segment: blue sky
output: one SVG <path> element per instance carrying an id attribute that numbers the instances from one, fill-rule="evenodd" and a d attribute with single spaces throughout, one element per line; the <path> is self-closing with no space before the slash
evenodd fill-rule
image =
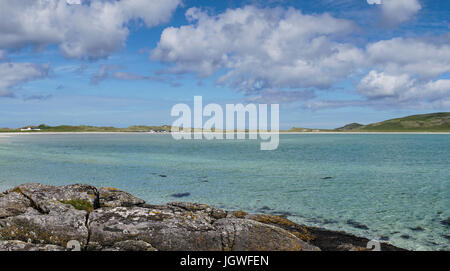
<path id="1" fill-rule="evenodd" d="M 202 95 L 205 103 L 280 103 L 280 128 L 294 127 L 334 128 L 352 122 L 368 123 L 406 115 L 450 110 L 450 1 L 403 0 L 233 1 L 165 0 L 79 1 L 75 0 L 15 1 L 0 0 L 0 127 L 15 127 L 44 123 L 52 125 L 66 124 L 109 125 L 121 127 L 137 124 L 155 125 L 170 124 L 175 120 L 170 115 L 171 106 L 179 102 L 192 104 L 194 95 Z"/>

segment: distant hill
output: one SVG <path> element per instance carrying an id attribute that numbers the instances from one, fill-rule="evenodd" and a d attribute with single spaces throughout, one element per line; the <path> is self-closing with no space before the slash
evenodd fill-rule
<path id="1" fill-rule="evenodd" d="M 367 132 L 450 132 L 450 112 L 444 112 L 440 113 L 434 113 L 428 114 L 407 116 L 407 117 L 393 119 L 371 124 L 359 126 L 353 123 L 340 128 L 334 129 L 337 131 L 351 131 L 358 132 L 356 131 Z"/>
<path id="2" fill-rule="evenodd" d="M 365 125 L 363 125 L 358 123 L 350 123 L 352 124 L 348 124 L 342 127 L 335 129 L 341 131 L 345 131 L 352 130 L 360 128 Z"/>

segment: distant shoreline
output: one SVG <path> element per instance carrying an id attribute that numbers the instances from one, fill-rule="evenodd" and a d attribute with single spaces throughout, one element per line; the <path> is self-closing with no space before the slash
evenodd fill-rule
<path id="1" fill-rule="evenodd" d="M 16 135 L 78 135 L 87 134 L 85 135 L 94 134 L 136 134 L 159 135 L 171 135 L 171 132 L 161 133 L 139 132 L 0 132 L 0 138 L 2 137 Z M 450 132 L 288 132 L 280 131 L 279 134 L 303 135 L 308 134 L 420 134 L 424 135 L 429 134 L 434 134 L 450 135 Z M 205 132 L 204 134 L 220 134 L 222 133 L 213 133 L 215 132 L 209 133 Z M 271 132 L 266 132 L 263 134 L 275 134 L 277 133 Z M 245 132 L 235 132 L 241 134 Z M 198 132 L 194 132 L 193 134 L 198 134 Z M 250 132 L 249 134 L 254 134 L 254 132 Z M 228 133 L 223 133 L 224 134 Z"/>

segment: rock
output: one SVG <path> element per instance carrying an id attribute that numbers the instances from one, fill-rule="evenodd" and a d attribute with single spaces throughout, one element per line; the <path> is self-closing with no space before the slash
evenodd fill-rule
<path id="1" fill-rule="evenodd" d="M 171 207 L 180 208 L 189 211 L 196 212 L 201 211 L 206 213 L 212 217 L 214 219 L 219 219 L 224 218 L 227 216 L 227 212 L 223 210 L 204 204 L 191 203 L 181 202 L 172 202 L 167 204 L 167 206 Z"/>
<path id="2" fill-rule="evenodd" d="M 186 197 L 190 196 L 190 193 L 188 192 L 184 193 L 178 193 L 170 195 L 173 197 L 179 198 Z"/>
<path id="3" fill-rule="evenodd" d="M 255 221 L 246 219 L 231 218 L 219 219 L 215 224 L 214 224 L 222 234 L 223 249 L 227 251 L 300 251 L 320 251 L 320 249 L 307 243 L 302 241 L 292 234 L 280 228 Z"/>
<path id="4" fill-rule="evenodd" d="M 441 224 L 448 226 L 450 226 L 450 217 L 445 220 L 441 221 Z"/>
<path id="5" fill-rule="evenodd" d="M 264 206 L 260 208 L 256 211 L 264 213 L 267 211 L 271 211 L 272 209 L 271 208 L 267 206 Z"/>
<path id="6" fill-rule="evenodd" d="M 127 240 L 128 241 L 123 241 L 115 243 L 112 247 L 107 247 L 100 250 L 104 251 L 158 251 L 150 245 L 150 244 L 143 241 Z"/>
<path id="7" fill-rule="evenodd" d="M 339 250 L 344 251 L 371 251 L 371 249 L 363 247 L 352 245 L 354 244 L 344 243 L 346 244 L 339 245 L 338 248 Z"/>
<path id="8" fill-rule="evenodd" d="M 211 224 L 211 219 L 208 215 L 201 212 L 181 211 L 174 211 L 169 208 L 161 209 L 151 209 L 139 207 L 115 207 L 117 208 L 100 209 L 96 210 L 89 215 L 89 227 L 91 231 L 90 242 L 88 247 L 91 249 L 101 246 L 112 246 L 117 242 L 129 240 L 140 240 L 148 243 L 158 250 L 167 251 L 181 250 L 186 251 L 203 251 L 212 250 L 216 251 L 222 249 L 221 236 Z"/>
<path id="9" fill-rule="evenodd" d="M 145 201 L 134 196 L 128 193 L 114 188 L 106 187 L 102 187 L 98 189 L 99 195 L 99 199 L 100 207 L 126 207 L 137 206 L 141 205 L 145 203 Z"/>
<path id="10" fill-rule="evenodd" d="M 96 188 L 88 185 L 78 184 L 63 186 L 56 186 L 44 185 L 36 183 L 31 183 L 29 184 L 21 185 L 11 190 L 19 192 L 31 201 L 32 205 L 42 213 L 48 213 L 52 210 L 55 211 L 61 208 L 62 204 L 69 204 L 81 209 L 87 209 L 91 210 L 98 207 L 98 192 Z"/>
<path id="11" fill-rule="evenodd" d="M 419 226 L 410 228 L 412 231 L 424 231 L 424 228 L 423 228 Z"/>
<path id="12" fill-rule="evenodd" d="M 320 178 L 323 180 L 329 180 L 334 178 L 328 176 L 326 177 Z"/>
<path id="13" fill-rule="evenodd" d="M 98 205 L 98 193 L 96 188 L 91 186 L 78 184 L 58 187 L 38 184 L 25 184 L 8 191 L 6 196 L 14 193 L 22 195 L 29 200 L 31 207 L 27 207 L 26 211 L 16 216 L 10 216 L 0 220 L 0 240 L 14 240 L 29 241 L 39 244 L 52 244 L 65 247 L 68 241 L 73 240 L 80 242 L 81 246 L 86 246 L 88 237 L 88 230 L 86 226 L 86 221 L 88 212 Z"/>
<path id="14" fill-rule="evenodd" d="M 19 215 L 25 213 L 28 208 L 32 206 L 30 200 L 29 200 L 24 196 L 20 193 L 11 191 L 5 194 L 0 194 L 0 219 L 5 218 L 11 216 Z"/>
<path id="15" fill-rule="evenodd" d="M 355 221 L 351 220 L 347 220 L 347 224 L 353 226 L 355 228 L 366 230 L 370 229 L 365 225 Z"/>
<path id="16" fill-rule="evenodd" d="M 3 241 L 0 240 L 0 251 L 63 251 L 67 250 L 63 247 L 52 245 L 38 245 L 17 240 Z"/>
<path id="17" fill-rule="evenodd" d="M 39 213 L 36 209 L 29 208 L 26 213 L 16 216 L 6 218 L 0 220 L 0 240 L 14 240 L 29 241 L 38 244 L 51 244 L 66 247 L 68 241 L 73 240 L 79 241 L 82 247 L 87 244 L 88 234 L 88 230 L 85 223 L 88 212 L 67 207 L 65 211 L 52 212 L 45 214 Z"/>

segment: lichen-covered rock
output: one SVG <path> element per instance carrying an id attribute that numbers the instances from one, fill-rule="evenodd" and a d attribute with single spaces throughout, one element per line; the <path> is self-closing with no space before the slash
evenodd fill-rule
<path id="1" fill-rule="evenodd" d="M 6 192 L 4 200 L 11 199 L 10 205 L 15 202 L 19 203 L 16 209 L 9 209 L 9 214 L 16 212 L 17 214 L 13 216 L 9 215 L 2 219 L 0 219 L 0 240 L 18 240 L 40 244 L 52 244 L 65 247 L 68 241 L 73 240 L 80 242 L 81 246 L 86 246 L 88 237 L 88 230 L 86 226 L 86 221 L 88 212 L 93 210 L 98 202 L 98 193 L 96 188 L 92 186 L 77 184 L 57 187 L 32 183 L 19 186 Z M 2 205 L 9 205 L 3 202 Z"/>
<path id="2" fill-rule="evenodd" d="M 0 239 L 0 251 L 63 251 L 67 250 L 63 247 L 52 245 L 45 244 L 43 245 L 38 245 L 21 241 L 17 240 L 1 241 Z"/>
<path id="3" fill-rule="evenodd" d="M 114 188 L 106 187 L 102 187 L 98 189 L 99 193 L 99 202 L 101 207 L 128 207 L 137 206 L 141 205 L 145 203 L 145 201 L 134 196 L 129 193 Z"/>
<path id="4" fill-rule="evenodd" d="M 167 204 L 167 206 L 171 207 L 180 208 L 184 210 L 195 212 L 200 212 L 205 213 L 209 215 L 214 219 L 219 219 L 224 218 L 227 216 L 227 212 L 223 210 L 204 204 L 191 203 L 183 202 L 172 202 Z"/>
<path id="5" fill-rule="evenodd" d="M 287 231 L 277 227 L 246 219 L 232 218 L 227 218 L 216 221 L 214 224 L 221 233 L 223 242 L 223 249 L 229 251 L 321 251 L 318 247 L 313 246 L 301 240 Z"/>
<path id="6" fill-rule="evenodd" d="M 87 245 L 88 231 L 86 224 L 87 212 L 85 211 L 68 208 L 63 212 L 61 210 L 57 212 L 51 212 L 44 214 L 29 207 L 25 213 L 17 216 L 8 217 L 0 220 L 0 240 L 19 240 L 27 242 L 31 242 L 37 244 L 51 244 L 66 247 L 68 241 L 73 240 L 80 242 L 81 246 Z"/>
<path id="7" fill-rule="evenodd" d="M 199 250 L 203 251 L 208 250 L 221 250 L 221 236 L 211 224 L 211 219 L 206 215 L 189 211 L 174 212 L 170 208 L 162 209 L 154 209 L 138 207 L 118 207 L 114 208 L 103 208 L 96 210 L 89 215 L 89 228 L 91 232 L 90 238 L 89 249 L 96 249 L 100 246 L 112 247 L 118 242 L 128 240 L 140 240 L 148 243 L 158 250 L 166 251 L 171 250 L 185 250 L 192 251 Z"/>
<path id="8" fill-rule="evenodd" d="M 9 191 L 16 191 L 20 193 L 30 200 L 34 207 L 44 213 L 48 213 L 51 211 L 57 211 L 61 210 L 62 204 L 68 204 L 80 209 L 85 209 L 88 211 L 98 207 L 98 192 L 96 188 L 89 185 L 77 184 L 62 186 L 56 186 L 44 185 L 36 183 L 31 183 L 19 186 Z"/>
<path id="9" fill-rule="evenodd" d="M 133 240 L 125 240 L 127 241 L 123 241 L 115 243 L 112 247 L 106 247 L 99 249 L 102 251 L 158 251 L 153 246 L 146 242 L 138 240 L 139 241 Z"/>
<path id="10" fill-rule="evenodd" d="M 3 218 L 19 215 L 25 213 L 30 206 L 31 208 L 31 202 L 24 196 L 20 193 L 16 192 L 11 192 L 4 194 L 0 194 L 0 219 Z"/>

